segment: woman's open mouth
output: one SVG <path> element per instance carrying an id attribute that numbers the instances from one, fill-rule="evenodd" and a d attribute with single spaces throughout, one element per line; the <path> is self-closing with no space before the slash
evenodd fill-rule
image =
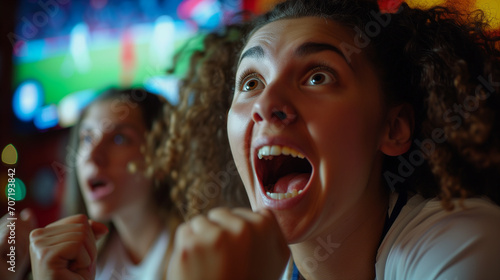
<path id="1" fill-rule="evenodd" d="M 281 200 L 295 197 L 302 193 L 310 180 L 312 173 L 312 166 L 308 159 L 302 154 L 296 150 L 290 147 L 278 145 L 262 146 L 257 151 L 257 157 L 254 162 L 257 177 L 262 186 L 266 196 L 274 200 Z"/>
<path id="2" fill-rule="evenodd" d="M 93 177 L 87 181 L 87 183 L 89 187 L 90 192 L 88 194 L 88 198 L 93 201 L 99 200 L 111 194 L 114 190 L 114 184 L 109 180 L 105 178 L 99 177 Z"/>

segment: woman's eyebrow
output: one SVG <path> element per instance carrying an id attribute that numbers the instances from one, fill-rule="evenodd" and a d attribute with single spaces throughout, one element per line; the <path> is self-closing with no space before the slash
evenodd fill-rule
<path id="1" fill-rule="evenodd" d="M 332 51 L 338 54 L 345 60 L 348 65 L 352 68 L 352 66 L 344 54 L 340 49 L 333 45 L 325 43 L 307 42 L 298 47 L 295 51 L 295 55 L 301 57 L 303 57 L 307 55 L 316 53 L 327 50 L 328 51 Z"/>
<path id="2" fill-rule="evenodd" d="M 102 126 L 94 127 L 93 126 L 88 124 L 82 123 L 82 124 L 79 130 L 79 133 L 88 132 L 88 131 L 97 130 L 101 132 L 110 132 L 114 133 L 122 131 L 128 131 L 126 130 L 132 131 L 136 133 L 139 133 L 139 129 L 134 125 L 129 123 L 114 123 L 110 126 L 106 128 L 100 127 Z"/>
<path id="3" fill-rule="evenodd" d="M 259 59 L 264 57 L 264 51 L 262 47 L 260 46 L 254 46 L 245 51 L 241 56 L 239 61 L 238 64 L 240 64 L 243 59 L 247 57 L 259 58 Z"/>
<path id="4" fill-rule="evenodd" d="M 301 57 L 311 54 L 316 53 L 327 50 L 328 51 L 332 51 L 339 54 L 346 62 L 352 70 L 352 66 L 349 61 L 341 50 L 335 46 L 330 44 L 325 43 L 307 42 L 298 47 L 295 51 L 295 55 Z M 257 58 L 259 59 L 264 57 L 264 49 L 260 46 L 254 46 L 245 51 L 241 56 L 238 65 L 239 65 L 244 58 Z"/>
<path id="5" fill-rule="evenodd" d="M 113 131 L 117 131 L 130 130 L 135 132 L 139 132 L 139 130 L 136 125 L 129 123 L 119 123 L 115 124 L 113 128 L 114 128 Z"/>

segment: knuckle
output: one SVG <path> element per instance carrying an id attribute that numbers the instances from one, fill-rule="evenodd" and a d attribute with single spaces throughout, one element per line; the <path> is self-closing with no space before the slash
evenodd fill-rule
<path id="1" fill-rule="evenodd" d="M 223 215 L 228 213 L 231 211 L 228 208 L 224 207 L 218 207 L 213 209 L 208 212 L 207 216 L 210 218 L 217 216 Z"/>
<path id="2" fill-rule="evenodd" d="M 77 223 L 79 224 L 75 224 L 74 227 L 75 231 L 81 232 L 85 231 L 87 227 L 86 226 L 85 224 Z"/>
<path id="3" fill-rule="evenodd" d="M 219 229 L 214 230 L 214 231 L 212 243 L 215 249 L 220 249 L 225 248 L 229 246 L 233 246 L 231 244 L 237 243 L 238 237 L 238 235 L 230 232 L 227 230 Z"/>
<path id="4" fill-rule="evenodd" d="M 253 229 L 252 225 L 248 222 L 240 219 L 234 222 L 234 224 L 235 234 L 238 236 L 244 236 L 246 235 L 253 230 Z"/>
<path id="5" fill-rule="evenodd" d="M 179 225 L 176 230 L 176 235 L 178 236 L 182 236 L 182 234 L 186 232 L 188 228 L 188 224 L 187 223 L 183 223 Z"/>
<path id="6" fill-rule="evenodd" d="M 43 235 L 44 231 L 44 229 L 42 228 L 37 228 L 39 229 L 35 229 L 30 232 L 29 237 L 30 241 L 33 241 L 37 239 L 41 236 Z"/>
<path id="7" fill-rule="evenodd" d="M 30 243 L 30 247 L 34 250 L 39 250 L 41 247 L 40 240 L 38 239 L 34 240 L 33 239 Z"/>
<path id="8" fill-rule="evenodd" d="M 186 233 L 189 229 L 189 224 L 187 221 L 186 223 L 182 223 L 182 224 L 178 226 L 177 231 L 178 232 L 182 233 Z"/>
<path id="9" fill-rule="evenodd" d="M 180 225 L 179 225 L 176 231 L 174 239 L 175 241 L 176 246 L 183 246 L 183 244 L 188 243 L 190 243 L 191 230 L 189 224 L 185 223 Z"/>
<path id="10" fill-rule="evenodd" d="M 88 223 L 87 216 L 83 214 L 78 214 L 74 216 L 74 222 L 77 223 L 85 224 Z"/>

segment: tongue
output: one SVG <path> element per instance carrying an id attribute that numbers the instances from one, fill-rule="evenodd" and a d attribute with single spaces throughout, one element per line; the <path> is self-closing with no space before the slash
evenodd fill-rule
<path id="1" fill-rule="evenodd" d="M 275 184 L 272 192 L 275 193 L 285 193 L 289 192 L 290 194 L 294 190 L 298 191 L 304 189 L 309 179 L 310 175 L 309 173 L 292 173 L 280 178 Z"/>

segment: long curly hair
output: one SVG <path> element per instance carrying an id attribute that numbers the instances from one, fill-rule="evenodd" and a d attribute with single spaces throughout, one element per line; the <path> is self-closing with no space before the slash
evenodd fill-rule
<path id="1" fill-rule="evenodd" d="M 412 104 L 415 115 L 412 148 L 400 157 L 385 157 L 382 177 L 389 188 L 418 192 L 425 197 L 439 197 L 445 209 L 453 209 L 452 199 L 484 195 L 500 205 L 500 165 L 499 88 L 500 84 L 498 38 L 488 31 L 487 19 L 481 11 L 465 14 L 452 8 L 436 7 L 426 10 L 411 8 L 404 2 L 394 14 L 383 14 L 375 1 L 351 0 L 297 0 L 280 3 L 271 11 L 255 21 L 247 38 L 265 24 L 282 19 L 312 16 L 332 20 L 352 30 L 355 45 L 346 46 L 351 55 L 363 55 L 376 67 L 385 95 L 385 102 L 388 107 L 404 103 Z"/>
<path id="2" fill-rule="evenodd" d="M 204 213 L 216 206 L 249 206 L 248 201 L 240 178 L 230 152 L 226 128 L 226 118 L 231 102 L 234 83 L 235 69 L 238 51 L 242 43 L 242 35 L 245 29 L 245 24 L 234 24 L 206 35 L 203 41 L 203 49 L 192 52 L 188 70 L 181 82 L 179 88 L 180 101 L 177 109 L 165 115 L 164 119 L 170 119 L 170 126 L 156 124 L 169 130 L 168 137 L 163 136 L 160 128 L 153 138 L 164 143 L 155 152 L 154 160 L 149 163 L 154 173 L 158 175 L 169 173 L 174 181 L 173 187 L 170 194 L 172 200 L 185 219 Z M 174 65 L 184 56 L 187 49 L 175 54 Z"/>

